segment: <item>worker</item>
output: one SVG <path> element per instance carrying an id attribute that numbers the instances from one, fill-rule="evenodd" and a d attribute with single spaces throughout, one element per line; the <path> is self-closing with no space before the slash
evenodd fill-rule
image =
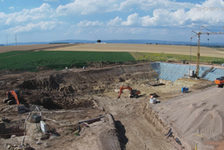
<path id="1" fill-rule="evenodd" d="M 150 95 L 150 100 L 148 101 L 152 104 L 156 104 L 161 102 L 158 100 L 157 99 L 154 95 Z"/>

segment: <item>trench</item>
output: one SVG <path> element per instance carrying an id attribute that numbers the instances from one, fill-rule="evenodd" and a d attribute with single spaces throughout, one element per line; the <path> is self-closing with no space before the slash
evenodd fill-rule
<path id="1" fill-rule="evenodd" d="M 1 122 L 0 125 L 0 138 L 8 139 L 11 138 L 12 135 L 19 136 L 24 136 L 24 120 L 20 120 L 18 121 L 6 122 Z"/>
<path id="2" fill-rule="evenodd" d="M 94 106 L 94 104 L 91 98 L 91 95 L 99 95 L 105 92 L 111 91 L 126 81 L 129 80 L 133 81 L 133 82 L 147 79 L 151 80 L 155 80 L 157 78 L 157 74 L 149 67 L 149 64 L 138 64 L 136 65 L 129 65 L 110 67 L 97 69 L 83 70 L 79 72 L 74 71 L 60 72 L 60 71 L 54 74 L 47 75 L 24 80 L 24 81 L 17 86 L 22 92 L 23 97 L 21 97 L 26 103 L 40 105 L 48 109 L 63 109 L 86 108 L 90 108 Z"/>

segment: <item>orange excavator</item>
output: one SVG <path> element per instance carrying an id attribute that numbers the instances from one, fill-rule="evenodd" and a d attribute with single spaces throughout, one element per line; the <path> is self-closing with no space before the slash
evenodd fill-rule
<path id="1" fill-rule="evenodd" d="M 6 95 L 8 98 L 4 100 L 4 103 L 8 103 L 10 105 L 15 104 L 19 105 L 20 104 L 19 100 L 18 96 L 19 98 L 19 91 L 17 90 L 13 90 L 6 92 Z"/>
<path id="2" fill-rule="evenodd" d="M 133 90 L 130 86 L 124 86 L 120 87 L 120 89 L 118 97 L 119 99 L 121 95 L 122 94 L 124 89 L 128 89 L 130 92 L 130 98 L 138 98 L 140 93 L 141 92 L 137 90 Z"/>
<path id="3" fill-rule="evenodd" d="M 224 84 L 224 76 L 223 76 L 219 78 L 215 78 L 217 79 L 214 81 L 216 85 L 218 85 L 219 88 L 223 88 Z"/>

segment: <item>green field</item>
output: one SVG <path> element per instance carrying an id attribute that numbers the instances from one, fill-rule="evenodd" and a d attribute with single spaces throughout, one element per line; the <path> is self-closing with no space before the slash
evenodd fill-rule
<path id="1" fill-rule="evenodd" d="M 172 62 L 179 62 L 184 61 L 193 62 L 197 63 L 196 62 L 197 57 L 195 56 L 180 55 L 174 54 L 155 53 L 132 53 L 133 57 L 138 61 L 155 61 Z M 224 63 L 224 58 L 207 57 L 202 56 L 200 57 L 200 61 L 201 63 L 216 64 L 220 64 Z"/>
<path id="2" fill-rule="evenodd" d="M 125 62 L 136 61 L 135 60 L 131 54 L 126 52 L 106 52 L 108 53 L 102 52 L 79 52 L 57 51 L 58 52 L 50 51 L 40 51 L 36 52 L 26 51 L 16 51 L 12 52 L 0 53 L 0 70 L 12 70 L 17 71 L 15 70 L 24 71 L 37 71 L 41 69 L 63 69 L 66 67 L 79 67 L 86 66 L 92 63 L 98 62 L 103 63 L 121 63 Z"/>
<path id="3" fill-rule="evenodd" d="M 191 56 L 181 55 L 170 54 L 158 53 L 159 54 L 153 53 L 139 53 L 117 52 L 88 52 L 66 51 L 40 51 L 36 52 L 30 51 L 15 51 L 13 52 L 0 53 L 0 70 L 23 71 L 36 71 L 41 70 L 54 69 L 58 70 L 63 69 L 66 67 L 70 68 L 75 67 L 79 67 L 91 65 L 93 63 L 105 63 L 109 64 L 113 63 L 117 63 L 121 64 L 126 62 L 147 61 L 152 61 L 175 62 L 180 62 L 184 60 L 191 62 L 196 62 L 196 56 L 189 57 Z M 200 61 L 204 63 L 215 64 L 220 64 L 224 63 L 224 58 L 201 57 Z"/>

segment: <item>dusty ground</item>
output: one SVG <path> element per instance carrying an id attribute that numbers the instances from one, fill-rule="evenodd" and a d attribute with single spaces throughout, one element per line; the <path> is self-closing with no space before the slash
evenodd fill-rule
<path id="1" fill-rule="evenodd" d="M 212 150 L 216 147 L 219 150 L 224 149 L 223 144 L 224 137 L 223 132 L 224 125 L 223 122 L 224 110 L 223 106 L 224 88 L 211 87 L 201 91 L 201 90 L 196 92 L 179 97 L 173 99 L 157 105 L 153 108 L 159 113 L 160 118 L 165 122 L 168 122 L 169 125 L 173 127 L 173 129 L 185 142 L 187 149 L 193 149 L 197 143 L 198 150 Z"/>
<path id="2" fill-rule="evenodd" d="M 195 46 L 189 47 L 191 46 L 172 45 L 160 45 L 140 44 L 79 44 L 70 47 L 62 48 L 49 49 L 49 50 L 56 51 L 113 51 L 132 52 L 143 52 L 158 53 L 177 54 L 186 55 L 190 55 L 190 50 L 192 51 L 192 55 L 194 55 L 196 56 L 197 51 L 197 47 Z M 223 58 L 224 51 L 219 50 L 215 48 L 202 47 L 200 48 L 201 56 L 218 57 Z"/>
<path id="3" fill-rule="evenodd" d="M 51 150 L 56 149 L 75 149 L 79 150 L 86 149 L 111 149 L 116 150 L 121 149 L 134 150 L 138 149 L 155 150 L 176 150 L 184 148 L 176 142 L 175 138 L 168 138 L 164 135 L 168 132 L 169 127 L 160 120 L 149 104 L 149 97 L 150 93 L 157 93 L 162 105 L 169 98 L 181 95 L 181 87 L 188 86 L 192 93 L 199 88 L 206 87 L 212 83 L 208 81 L 189 79 L 182 79 L 173 83 L 161 80 L 157 81 L 157 75 L 149 66 L 149 64 L 138 64 L 132 65 L 115 66 L 102 68 L 88 68 L 85 70 L 73 69 L 58 71 L 46 71 L 37 73 L 3 74 L 0 77 L 0 98 L 4 99 L 6 90 L 17 89 L 21 91 L 21 101 L 29 106 L 30 110 L 36 111 L 36 113 L 41 113 L 34 108 L 38 106 L 42 113 L 42 117 L 49 126 L 51 133 L 49 139 L 45 139 L 40 131 L 39 124 L 31 123 L 29 121 L 24 122 L 30 113 L 18 114 L 15 105 L 9 106 L 0 101 L 0 118 L 8 118 L 12 123 L 0 122 L 0 133 L 1 137 L 0 144 L 2 149 L 11 149 L 21 144 L 24 137 L 24 131 L 26 131 L 25 143 L 36 149 L 47 149 Z M 123 85 L 128 85 L 141 91 L 141 98 L 129 99 L 129 91 L 124 91 L 120 99 L 117 98 L 118 94 L 118 88 Z M 81 124 L 79 133 L 79 122 L 83 120 L 87 120 L 99 117 L 103 116 L 102 118 L 90 123 Z M 159 83 L 161 83 L 160 86 L 153 86 Z M 26 125 L 26 130 L 23 126 Z"/>

